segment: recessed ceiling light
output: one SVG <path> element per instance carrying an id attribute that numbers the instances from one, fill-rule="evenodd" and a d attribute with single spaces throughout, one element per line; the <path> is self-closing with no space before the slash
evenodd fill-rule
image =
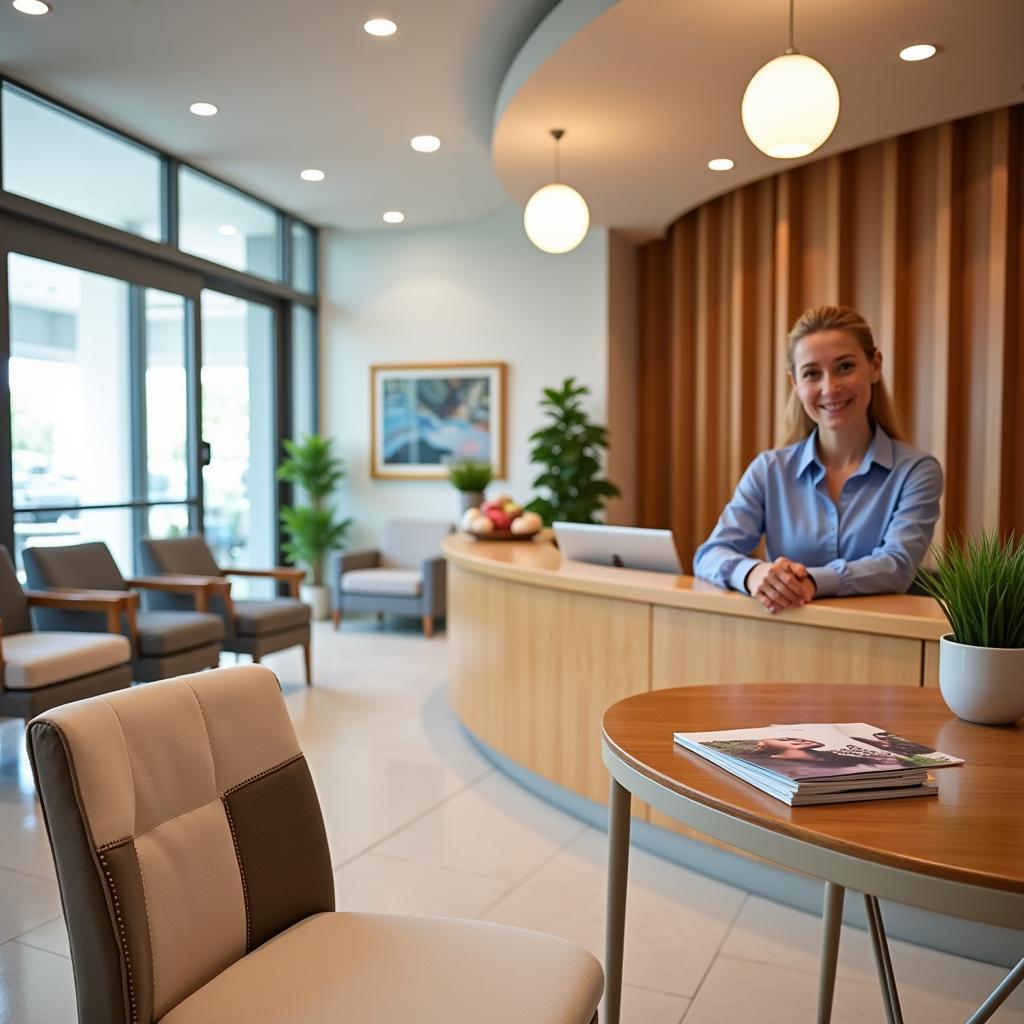
<path id="1" fill-rule="evenodd" d="M 899 55 L 901 59 L 907 62 L 915 62 L 928 59 L 934 55 L 938 51 L 935 45 L 925 43 L 912 45 L 905 48 L 900 51 Z"/>
<path id="2" fill-rule="evenodd" d="M 385 222 L 391 224 L 395 224 L 403 222 L 406 216 L 400 211 L 387 211 L 382 215 Z"/>
<path id="3" fill-rule="evenodd" d="M 222 224 L 218 229 L 219 234 L 229 237 L 237 235 L 237 227 L 230 224 Z"/>
<path id="4" fill-rule="evenodd" d="M 195 115 L 203 117 L 210 117 L 218 114 L 218 108 L 215 104 L 207 102 L 195 102 L 190 105 L 189 110 Z"/>
<path id="5" fill-rule="evenodd" d="M 47 14 L 51 9 L 49 5 L 41 0 L 13 0 L 12 5 L 16 10 L 26 15 L 39 16 Z"/>
<path id="6" fill-rule="evenodd" d="M 731 170 L 734 166 L 734 161 L 727 158 L 716 158 L 708 161 L 708 168 L 715 171 L 724 171 Z"/>
<path id="7" fill-rule="evenodd" d="M 367 33 L 375 36 L 382 37 L 393 35 L 397 30 L 397 25 L 393 20 L 382 18 L 374 18 L 366 22 L 363 27 Z"/>
<path id="8" fill-rule="evenodd" d="M 418 152 L 429 153 L 437 151 L 440 147 L 441 143 L 438 137 L 431 135 L 420 135 L 413 137 L 410 141 L 411 147 Z"/>
<path id="9" fill-rule="evenodd" d="M 324 170 L 313 168 L 308 168 L 300 171 L 300 179 L 311 182 L 318 182 L 324 180 L 326 176 Z"/>

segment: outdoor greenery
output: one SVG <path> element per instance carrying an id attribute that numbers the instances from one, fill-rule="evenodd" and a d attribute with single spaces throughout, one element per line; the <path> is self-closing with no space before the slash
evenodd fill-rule
<path id="1" fill-rule="evenodd" d="M 309 435 L 300 441 L 284 440 L 284 446 L 288 456 L 278 468 L 277 477 L 298 487 L 305 501 L 281 509 L 281 521 L 288 538 L 284 545 L 287 558 L 294 564 L 308 567 L 314 585 L 323 585 L 325 564 L 328 554 L 343 546 L 351 519 L 338 520 L 329 498 L 345 474 L 343 462 L 333 451 L 333 439 L 317 435 Z"/>
<path id="2" fill-rule="evenodd" d="M 456 489 L 463 492 L 483 492 L 493 478 L 493 468 L 490 463 L 468 459 L 458 459 L 447 464 L 449 480 Z"/>
<path id="3" fill-rule="evenodd" d="M 919 571 L 916 582 L 938 601 L 951 626 L 955 641 L 966 645 L 996 648 L 1024 648 L 1024 535 L 1018 541 L 1012 534 L 1004 540 L 995 532 L 951 540 L 944 551 L 932 548 L 937 565 L 935 572 Z"/>
<path id="4" fill-rule="evenodd" d="M 533 487 L 546 489 L 547 494 L 534 499 L 525 507 L 539 514 L 547 527 L 556 521 L 594 523 L 603 509 L 607 498 L 619 495 L 619 488 L 601 477 L 602 451 L 608 447 L 606 427 L 591 423 L 582 406 L 582 398 L 591 392 L 571 377 L 565 379 L 560 389 L 545 388 L 540 404 L 549 422 L 529 436 L 532 442 L 531 461 L 543 468 L 533 483 Z"/>

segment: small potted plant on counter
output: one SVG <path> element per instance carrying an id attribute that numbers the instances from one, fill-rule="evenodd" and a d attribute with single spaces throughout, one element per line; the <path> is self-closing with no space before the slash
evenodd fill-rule
<path id="1" fill-rule="evenodd" d="M 345 537 L 351 524 L 351 519 L 338 520 L 328 499 L 345 475 L 343 461 L 333 453 L 333 439 L 319 435 L 310 435 L 299 441 L 287 440 L 283 442 L 288 456 L 278 468 L 277 477 L 297 487 L 295 504 L 281 508 L 281 520 L 287 539 L 283 546 L 287 557 L 292 564 L 304 566 L 308 571 L 307 582 L 300 587 L 300 598 L 312 607 L 314 619 L 325 619 L 329 612 L 329 589 L 324 583 L 324 570 L 327 557 L 333 551 L 344 546 Z"/>
<path id="2" fill-rule="evenodd" d="M 478 507 L 483 503 L 485 487 L 493 480 L 493 468 L 489 463 L 470 459 L 459 459 L 448 462 L 447 466 L 449 480 L 460 493 L 460 512 L 465 513 L 468 509 Z"/>
<path id="3" fill-rule="evenodd" d="M 1012 724 L 1024 716 L 1024 537 L 1001 539 L 998 532 L 952 540 L 943 552 L 933 549 L 937 565 L 935 570 L 918 572 L 919 585 L 937 600 L 953 631 L 940 639 L 940 691 L 949 708 L 963 720 L 983 724 Z"/>

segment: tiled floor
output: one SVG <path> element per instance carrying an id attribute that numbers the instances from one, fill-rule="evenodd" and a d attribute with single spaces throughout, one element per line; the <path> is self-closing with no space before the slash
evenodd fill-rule
<path id="1" fill-rule="evenodd" d="M 314 642 L 316 688 L 302 687 L 299 655 L 288 652 L 266 660 L 283 678 L 289 707 L 317 784 L 333 855 L 339 908 L 483 918 L 560 933 L 601 954 L 605 873 L 605 836 L 523 791 L 490 765 L 463 736 L 444 700 L 446 646 L 442 636 L 427 642 L 408 626 L 352 620 L 339 635 L 319 626 Z M 629 1024 L 714 1024 L 751 1020 L 803 1022 L 813 1020 L 819 919 L 763 900 L 638 851 L 631 857 L 623 1020 Z M 0 1024 L 59 1024 L 75 1021 L 72 975 L 54 875 L 21 747 L 21 724 L 9 721 L 0 726 Z M 998 968 L 894 942 L 893 954 L 908 1024 L 961 1023 L 1003 975 Z M 865 1024 L 884 1020 L 865 934 L 845 929 L 834 1019 L 839 1024 Z M 994 1018 L 1002 1024 L 1024 1024 L 1024 991 L 1018 991 Z"/>

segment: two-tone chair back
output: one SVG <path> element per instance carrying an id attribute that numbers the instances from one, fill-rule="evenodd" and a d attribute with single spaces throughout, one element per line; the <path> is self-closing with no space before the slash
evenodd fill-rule
<path id="1" fill-rule="evenodd" d="M 56 708 L 33 720 L 28 727 L 28 746 L 55 862 L 70 940 L 81 1024 L 151 1024 L 253 948 L 312 914 L 334 910 L 333 876 L 323 822 L 312 780 L 273 672 L 248 664 L 186 676 Z"/>
<path id="2" fill-rule="evenodd" d="M 198 535 L 189 535 L 182 537 L 153 539 L 146 537 L 140 539 L 138 547 L 139 562 L 142 573 L 147 576 L 172 575 L 219 577 L 224 576 L 204 538 Z M 193 599 L 187 595 L 165 592 L 153 591 L 147 595 L 148 607 L 157 610 L 192 610 L 194 605 Z M 223 599 L 214 596 L 210 602 L 210 611 L 226 617 Z"/>

